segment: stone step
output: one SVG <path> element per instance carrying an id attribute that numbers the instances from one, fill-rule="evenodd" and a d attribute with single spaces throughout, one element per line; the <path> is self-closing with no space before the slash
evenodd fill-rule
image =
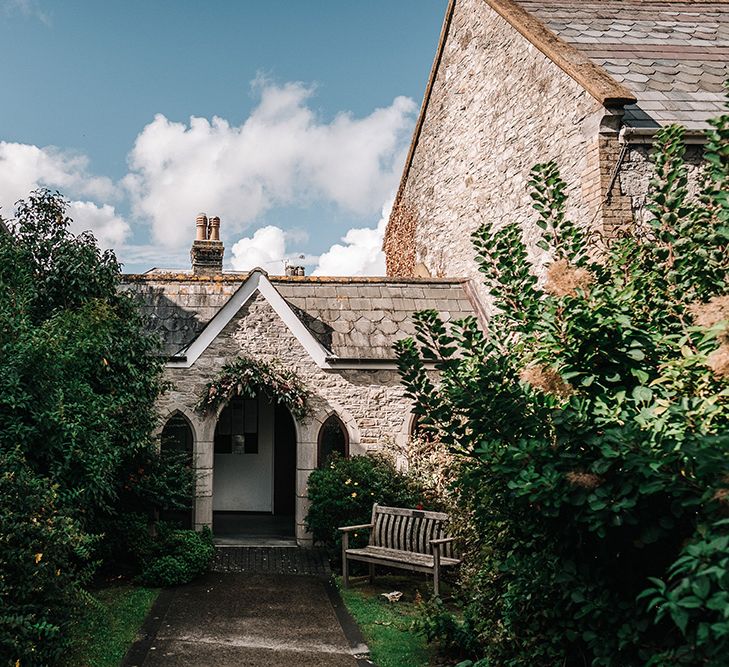
<path id="1" fill-rule="evenodd" d="M 326 552 L 320 549 L 310 549 L 298 547 L 257 546 L 253 547 L 239 546 L 216 546 L 211 568 L 212 572 L 231 572 L 261 574 L 280 574 L 330 577 L 331 572 Z"/>

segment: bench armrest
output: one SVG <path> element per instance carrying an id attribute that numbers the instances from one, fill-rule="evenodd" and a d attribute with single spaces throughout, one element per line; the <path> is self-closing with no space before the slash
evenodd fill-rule
<path id="1" fill-rule="evenodd" d="M 454 541 L 457 538 L 451 537 L 447 537 L 449 538 L 445 538 L 433 539 L 429 541 L 431 545 L 438 545 L 443 544 Z"/>
<path id="2" fill-rule="evenodd" d="M 356 530 L 360 530 L 369 529 L 373 528 L 374 524 L 368 524 L 356 525 L 352 526 L 340 527 L 337 529 L 341 532 L 352 532 Z"/>

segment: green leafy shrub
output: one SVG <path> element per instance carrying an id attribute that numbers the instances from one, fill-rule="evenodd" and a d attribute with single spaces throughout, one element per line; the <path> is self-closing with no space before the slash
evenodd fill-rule
<path id="1" fill-rule="evenodd" d="M 639 597 L 649 599 L 648 609 L 656 608 L 658 621 L 668 615 L 688 640 L 686 645 L 653 658 L 652 664 L 659 665 L 672 660 L 677 663 L 690 664 L 699 655 L 704 664 L 719 665 L 727 659 L 726 649 L 729 632 L 729 537 L 727 530 L 729 519 L 723 519 L 710 526 L 701 529 L 699 535 L 683 549 L 678 559 L 670 566 L 668 580 L 652 579 L 654 586 L 643 592 Z"/>
<path id="2" fill-rule="evenodd" d="M 59 508 L 58 490 L 46 480 L 36 475 L 16 451 L 0 456 L 0 657 L 0 665 L 42 665 L 55 662 L 65 650 L 68 627 L 79 596 L 79 587 L 88 577 L 91 569 L 83 563 L 88 562 L 92 541 L 80 528 L 77 522 Z"/>
<path id="3" fill-rule="evenodd" d="M 482 273 L 498 309 L 483 332 L 471 318 L 447 327 L 433 310 L 416 315 L 417 339 L 397 344 L 402 379 L 419 415 L 459 457 L 455 524 L 467 548 L 462 573 L 463 623 L 431 611 L 428 634 L 456 643 L 464 630 L 477 642 L 460 648 L 491 666 L 548 665 L 626 667 L 641 665 L 723 665 L 729 652 L 726 612 L 729 593 L 726 514 L 729 503 L 729 387 L 729 116 L 722 116 L 708 135 L 706 178 L 698 197 L 689 198 L 681 128 L 671 127 L 658 133 L 649 206 L 652 220 L 598 248 L 564 215 L 565 187 L 553 163 L 535 167 L 531 184 L 542 235 L 539 245 L 553 257 L 543 286 L 531 272 L 519 226 L 480 230 L 474 238 Z M 442 378 L 437 387 L 421 359 L 434 360 Z"/>
<path id="4" fill-rule="evenodd" d="M 146 547 L 145 561 L 139 581 L 145 585 L 169 587 L 187 583 L 207 572 L 214 552 L 212 533 L 205 527 L 201 533 L 192 530 L 170 529 L 162 525 L 158 538 L 152 541 L 151 547 Z"/>
<path id="5" fill-rule="evenodd" d="M 414 629 L 425 636 L 428 642 L 437 642 L 441 650 L 446 654 L 467 660 L 478 653 L 480 648 L 472 619 L 468 616 L 457 618 L 453 612 L 446 608 L 440 597 L 432 597 L 421 601 L 419 608 L 419 615 L 413 623 Z"/>
<path id="6" fill-rule="evenodd" d="M 22 655 L 21 665 L 46 664 L 63 649 L 66 639 L 65 627 L 75 594 L 81 594 L 86 577 L 104 560 L 107 566 L 118 567 L 125 552 L 109 548 L 117 535 L 109 527 L 129 514 L 144 512 L 152 519 L 157 509 L 176 505 L 191 488 L 192 471 L 172 462 L 162 461 L 151 435 L 157 424 L 155 402 L 163 386 L 157 340 L 145 334 L 137 304 L 119 289 L 120 266 L 112 251 L 101 251 L 91 233 L 71 234 L 66 202 L 61 196 L 41 189 L 16 205 L 16 216 L 0 233 L 0 472 L 3 476 L 0 533 L 1 656 Z"/>
<path id="7" fill-rule="evenodd" d="M 398 472 L 392 460 L 386 456 L 379 454 L 346 458 L 333 454 L 325 467 L 312 471 L 308 483 L 308 497 L 311 502 L 305 522 L 315 541 L 325 546 L 334 559 L 338 558 L 341 547 L 341 536 L 338 530 L 340 526 L 365 524 L 371 520 L 372 505 L 376 503 L 389 506 L 415 507 L 423 503 L 423 497 L 405 474 Z M 367 539 L 367 534 L 363 531 L 352 541 Z"/>

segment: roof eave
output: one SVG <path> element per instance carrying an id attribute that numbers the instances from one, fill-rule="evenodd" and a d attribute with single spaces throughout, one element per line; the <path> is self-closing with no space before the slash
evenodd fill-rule
<path id="1" fill-rule="evenodd" d="M 635 103 L 638 99 L 630 90 L 616 80 L 602 67 L 596 64 L 578 49 L 560 38 L 553 32 L 538 18 L 526 10 L 513 0 L 484 0 L 488 5 L 531 43 L 585 89 L 595 99 L 604 106 L 619 106 Z"/>
<path id="2" fill-rule="evenodd" d="M 333 355 L 326 358 L 327 363 L 332 370 L 378 370 L 382 369 L 393 370 L 397 369 L 397 358 L 375 358 L 353 357 L 340 357 Z M 431 360 L 421 359 L 426 368 L 434 368 L 436 362 Z"/>
<path id="3" fill-rule="evenodd" d="M 638 127 L 624 126 L 620 132 L 619 138 L 622 143 L 642 143 L 651 144 L 655 139 L 658 132 L 665 128 L 661 126 L 657 127 Z M 683 140 L 684 144 L 699 145 L 707 144 L 708 139 L 706 131 L 701 129 L 686 129 L 683 135 Z"/>

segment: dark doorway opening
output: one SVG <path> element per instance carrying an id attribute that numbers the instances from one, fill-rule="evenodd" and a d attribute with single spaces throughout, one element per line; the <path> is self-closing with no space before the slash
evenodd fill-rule
<path id="1" fill-rule="evenodd" d="M 296 499 L 296 472 L 297 468 L 296 431 L 293 418 L 288 409 L 282 405 L 277 405 L 275 409 L 274 450 L 274 516 L 281 517 L 290 517 L 292 532 L 294 522 Z"/>
<path id="2" fill-rule="evenodd" d="M 213 531 L 217 544 L 226 545 L 286 546 L 295 544 L 296 476 L 297 460 L 296 429 L 294 421 L 288 409 L 281 405 L 271 405 L 268 417 L 263 417 L 261 438 L 256 440 L 257 450 L 252 456 L 267 456 L 271 466 L 267 473 L 263 470 L 248 479 L 241 479 L 227 489 L 221 486 L 216 488 L 215 493 L 221 492 L 228 493 L 239 484 L 268 484 L 268 495 L 271 511 L 246 511 L 235 509 L 219 509 L 213 512 Z M 245 447 L 251 439 L 247 431 L 244 437 L 246 442 L 236 445 L 236 428 L 233 422 L 229 446 L 222 427 L 216 430 L 216 456 L 229 455 L 237 451 L 241 461 L 252 460 L 251 454 L 245 455 Z M 218 472 L 226 462 L 222 460 L 215 463 Z M 238 421 L 246 422 L 245 416 Z M 259 474 L 265 474 L 265 481 Z"/>

